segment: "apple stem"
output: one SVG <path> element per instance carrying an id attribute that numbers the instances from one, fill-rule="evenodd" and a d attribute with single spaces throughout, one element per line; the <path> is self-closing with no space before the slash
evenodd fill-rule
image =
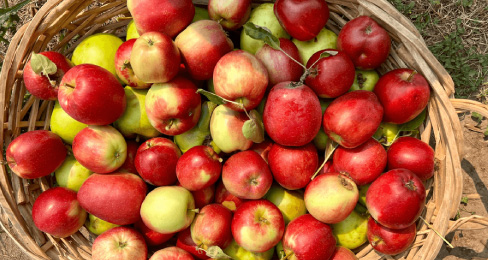
<path id="1" fill-rule="evenodd" d="M 284 257 L 283 257 L 279 260 L 285 260 L 289 258 L 293 255 L 293 252 L 287 255 L 286 254 L 285 252 L 284 255 L 285 253 Z"/>
<path id="2" fill-rule="evenodd" d="M 301 63 L 295 59 L 290 55 L 287 53 L 280 47 L 279 50 L 286 55 L 286 56 L 299 65 L 305 70 L 307 70 L 306 66 L 305 66 Z"/>
<path id="3" fill-rule="evenodd" d="M 434 229 L 432 225 L 425 220 L 422 216 L 419 216 L 422 221 L 426 224 L 428 228 L 434 231 L 439 237 L 443 239 L 443 240 L 450 248 L 454 248 L 452 244 L 447 241 L 438 231 Z"/>
<path id="4" fill-rule="evenodd" d="M 188 209 L 188 211 L 195 212 L 197 215 L 199 213 L 199 209 Z"/>
<path id="5" fill-rule="evenodd" d="M 221 23 L 224 19 L 225 18 L 221 18 L 217 21 L 220 25 Z"/>
<path id="6" fill-rule="evenodd" d="M 65 83 L 64 86 L 69 88 L 73 88 L 74 90 L 75 87 L 67 83 Z"/>
<path id="7" fill-rule="evenodd" d="M 406 81 L 409 82 L 411 82 L 412 81 L 415 74 L 417 74 L 417 71 L 413 70 L 409 76 Z"/>
<path id="8" fill-rule="evenodd" d="M 334 142 L 335 141 L 329 139 L 330 143 L 329 141 L 326 148 L 325 155 L 326 155 L 324 161 L 311 178 L 312 181 L 315 178 L 325 165 L 326 163 L 337 147 L 338 145 L 338 143 Z"/>
<path id="9" fill-rule="evenodd" d="M 166 130 L 170 130 L 174 122 L 174 119 L 170 119 L 168 123 L 165 128 Z"/>

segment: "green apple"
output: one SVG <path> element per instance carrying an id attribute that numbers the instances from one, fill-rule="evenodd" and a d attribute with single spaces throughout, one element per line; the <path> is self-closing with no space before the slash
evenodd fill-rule
<path id="1" fill-rule="evenodd" d="M 137 31 L 134 21 L 135 20 L 131 20 L 128 25 L 127 27 L 126 40 L 127 41 L 131 39 L 134 39 L 139 38 L 140 35 L 139 34 Z"/>
<path id="2" fill-rule="evenodd" d="M 265 198 L 277 206 L 283 215 L 284 220 L 286 225 L 291 221 L 298 217 L 307 213 L 303 196 L 303 193 L 297 190 L 287 190 L 278 184 L 274 183 L 265 196 Z"/>
<path id="3" fill-rule="evenodd" d="M 347 218 L 340 222 L 332 225 L 333 233 L 336 238 L 338 245 L 343 246 L 351 250 L 356 248 L 364 244 L 367 240 L 367 227 L 368 217 L 360 214 L 353 210 Z"/>
<path id="4" fill-rule="evenodd" d="M 298 48 L 299 53 L 304 65 L 306 65 L 310 57 L 316 52 L 320 50 L 327 49 L 336 49 L 336 45 L 338 36 L 333 32 L 325 28 L 323 28 L 315 38 L 309 41 L 300 41 L 296 39 L 292 40 Z"/>
<path id="5" fill-rule="evenodd" d="M 65 142 L 72 145 L 74 138 L 78 132 L 87 127 L 87 125 L 78 121 L 74 119 L 65 112 L 60 105 L 58 101 L 56 101 L 53 110 L 50 121 L 50 128 L 52 132 L 56 134 Z"/>
<path id="6" fill-rule="evenodd" d="M 216 145 L 225 153 L 229 153 L 240 150 L 240 151 L 244 151 L 248 149 L 252 146 L 253 142 L 245 137 L 242 131 L 243 124 L 250 118 L 243 112 L 237 112 L 224 105 L 219 105 L 213 111 L 210 122 L 210 130 L 211 136 Z"/>
<path id="7" fill-rule="evenodd" d="M 248 22 L 251 22 L 259 26 L 266 27 L 275 37 L 279 38 L 283 38 L 290 39 L 290 36 L 280 24 L 274 13 L 273 9 L 274 3 L 263 3 L 251 11 L 250 18 L 249 16 Z M 243 29 L 240 38 L 240 45 L 241 49 L 253 54 L 264 45 L 264 42 L 260 40 L 256 40 L 247 35 Z"/>
<path id="8" fill-rule="evenodd" d="M 366 195 L 367 191 L 371 184 L 367 184 L 358 187 L 359 193 L 359 198 L 358 202 L 364 206 L 366 206 Z"/>
<path id="9" fill-rule="evenodd" d="M 202 8 L 197 6 L 195 6 L 195 13 L 194 17 L 192 21 L 192 23 L 200 20 L 207 20 L 211 19 L 209 17 L 208 10 L 206 8 Z"/>
<path id="10" fill-rule="evenodd" d="M 378 129 L 375 133 L 373 137 L 377 140 L 384 144 L 388 146 L 392 144 L 398 136 L 400 130 L 400 126 L 397 124 L 382 122 L 381 123 Z"/>
<path id="11" fill-rule="evenodd" d="M 91 214 L 88 214 L 88 220 L 85 224 L 85 225 L 89 231 L 96 235 L 99 235 L 115 227 L 116 227 L 120 226 L 103 220 Z"/>
<path id="12" fill-rule="evenodd" d="M 77 46 L 73 52 L 72 58 L 72 62 L 76 65 L 88 63 L 97 65 L 106 69 L 118 78 L 116 73 L 115 66 L 115 56 L 116 52 L 119 47 L 123 42 L 121 39 L 114 35 L 106 33 L 99 33 L 90 36 L 86 38 Z"/>
<path id="13" fill-rule="evenodd" d="M 282 241 L 281 241 L 275 246 L 277 254 L 277 255 L 279 259 L 283 259 L 285 256 L 283 245 Z"/>
<path id="14" fill-rule="evenodd" d="M 160 132 L 155 129 L 150 123 L 146 113 L 145 104 L 146 96 L 149 90 L 143 89 L 138 90 L 128 86 L 124 88 L 126 99 L 126 108 L 124 114 L 118 119 L 114 122 L 114 126 L 127 138 L 133 138 L 138 135 L 143 136 L 149 139 L 160 135 Z"/>
<path id="15" fill-rule="evenodd" d="M 356 70 L 356 75 L 353 84 L 350 89 L 349 91 L 362 90 L 373 91 L 376 84 L 379 79 L 379 74 L 374 70 Z"/>
<path id="16" fill-rule="evenodd" d="M 56 181 L 59 186 L 63 187 L 68 188 L 77 192 L 80 188 L 83 183 L 93 172 L 82 166 L 72 155 L 68 155 L 62 165 L 56 169 L 55 174 Z"/>
<path id="17" fill-rule="evenodd" d="M 235 260 L 269 260 L 273 257 L 274 251 L 274 247 L 273 247 L 267 251 L 261 253 L 253 252 L 247 250 L 238 245 L 234 239 L 229 246 L 228 246 L 223 250 L 225 254 L 226 254 Z"/>
<path id="18" fill-rule="evenodd" d="M 324 151 L 326 148 L 327 142 L 329 138 L 328 137 L 325 133 L 323 129 L 323 127 L 321 127 L 319 131 L 315 137 L 314 136 L 313 142 L 317 150 Z"/>

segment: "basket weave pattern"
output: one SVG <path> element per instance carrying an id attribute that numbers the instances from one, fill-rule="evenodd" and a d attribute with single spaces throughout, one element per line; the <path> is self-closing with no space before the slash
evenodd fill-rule
<path id="1" fill-rule="evenodd" d="M 463 141 L 462 128 L 455 109 L 476 111 L 488 118 L 488 106 L 471 101 L 451 99 L 454 92 L 454 84 L 450 76 L 429 50 L 413 24 L 385 0 L 327 0 L 331 12 L 327 28 L 337 33 L 346 22 L 360 15 L 371 16 L 388 31 L 392 38 L 392 48 L 390 56 L 378 71 L 382 74 L 396 68 L 406 67 L 414 69 L 426 77 L 432 88 L 431 100 L 428 106 L 428 117 L 420 129 L 420 137 L 425 142 L 435 144 L 436 171 L 434 178 L 426 183 L 428 199 L 422 216 L 431 226 L 419 221 L 417 238 L 413 246 L 405 253 L 393 257 L 380 255 L 368 245 L 364 246 L 356 253 L 362 259 L 435 259 L 444 241 L 433 230 L 438 231 L 442 236 L 458 228 L 474 229 L 488 226 L 488 220 L 477 216 L 461 219 L 456 222 L 450 221 L 456 214 L 462 194 L 462 176 L 461 161 L 463 154 Z M 22 79 L 22 71 L 32 52 L 43 52 L 48 48 L 69 55 L 77 44 L 90 35 L 101 32 L 107 32 L 122 36 L 129 20 L 125 19 L 116 22 L 113 17 L 130 16 L 126 4 L 126 0 L 108 0 L 102 3 L 86 0 L 49 0 L 39 11 L 31 22 L 22 26 L 12 40 L 9 47 L 0 76 L 0 104 L 4 109 L 0 116 L 3 129 L 0 133 L 0 139 L 3 143 L 3 153 L 10 142 L 22 132 L 38 129 L 49 129 L 50 116 L 54 105 L 54 101 L 42 101 L 32 96 L 24 100 L 26 92 Z M 90 259 L 92 237 L 84 227 L 70 238 L 58 239 L 40 231 L 34 226 L 31 215 L 32 205 L 39 194 L 53 185 L 53 176 L 32 180 L 22 179 L 8 172 L 6 166 L 2 164 L 0 172 L 0 204 L 1 208 L 0 225 L 24 252 L 34 259 Z M 193 0 L 195 4 L 203 6 L 209 1 L 201 0 Z M 254 4 L 273 1 L 253 1 Z"/>

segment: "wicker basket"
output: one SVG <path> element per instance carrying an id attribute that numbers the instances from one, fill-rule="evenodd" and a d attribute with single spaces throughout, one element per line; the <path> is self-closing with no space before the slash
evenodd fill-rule
<path id="1" fill-rule="evenodd" d="M 422 216 L 430 225 L 419 221 L 417 238 L 413 246 L 405 253 L 393 257 L 380 255 L 368 245 L 363 246 L 356 254 L 362 259 L 435 259 L 443 243 L 442 238 L 434 232 L 444 235 L 456 229 L 474 229 L 488 226 L 488 219 L 476 216 L 462 219 L 455 222 L 449 220 L 456 214 L 462 194 L 462 177 L 461 161 L 463 154 L 463 135 L 456 109 L 477 111 L 488 118 L 488 106 L 472 101 L 450 99 L 454 92 L 454 84 L 450 76 L 429 50 L 413 24 L 385 0 L 327 0 L 331 13 L 327 27 L 337 33 L 347 21 L 361 15 L 370 15 L 390 33 L 393 41 L 391 55 L 379 71 L 383 73 L 395 68 L 406 67 L 415 69 L 425 76 L 433 89 L 428 109 L 428 116 L 421 128 L 421 140 L 435 144 L 436 170 L 434 178 L 427 182 L 428 200 Z M 108 0 L 101 4 L 97 1 L 81 0 L 49 0 L 39 11 L 31 22 L 22 26 L 10 43 L 1 73 L 0 88 L 1 93 L 0 104 L 4 111 L 0 116 L 3 129 L 0 133 L 0 139 L 4 144 L 2 152 L 12 140 L 22 132 L 37 129 L 49 129 L 49 123 L 54 101 L 42 101 L 33 97 L 23 100 L 26 92 L 22 79 L 22 70 L 32 51 L 41 52 L 48 48 L 69 55 L 77 44 L 87 36 L 100 32 L 108 32 L 123 36 L 129 19 L 117 21 L 114 17 L 130 15 L 126 6 L 126 0 Z M 33 259 L 90 259 L 92 237 L 84 227 L 70 238 L 58 239 L 38 230 L 33 224 L 31 210 L 36 197 L 54 183 L 51 176 L 33 180 L 25 180 L 7 172 L 6 167 L 2 164 L 0 174 L 1 193 L 0 198 L 1 212 L 0 225 L 23 251 Z M 198 0 L 193 2 L 204 7 L 208 1 Z M 256 4 L 263 1 L 252 1 Z"/>

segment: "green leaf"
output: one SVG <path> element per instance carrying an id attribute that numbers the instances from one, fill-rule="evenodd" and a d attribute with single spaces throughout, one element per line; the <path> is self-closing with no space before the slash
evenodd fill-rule
<path id="1" fill-rule="evenodd" d="M 233 258 L 226 254 L 225 254 L 221 248 L 217 246 L 210 246 L 206 252 L 206 255 L 211 258 L 218 259 L 231 259 Z"/>
<path id="2" fill-rule="evenodd" d="M 468 197 L 462 197 L 461 202 L 463 204 L 467 205 L 469 200 Z"/>
<path id="3" fill-rule="evenodd" d="M 0 24 L 2 24 L 2 28 L 6 22 L 7 20 L 12 19 L 18 21 L 18 17 L 16 14 L 19 10 L 30 2 L 30 0 L 26 0 L 22 2 L 21 2 L 16 5 L 6 8 L 1 8 L 0 11 Z"/>
<path id="4" fill-rule="evenodd" d="M 328 50 L 323 52 L 322 52 L 319 57 L 319 59 L 331 56 L 334 56 L 338 54 L 338 51 L 334 51 Z"/>
<path id="5" fill-rule="evenodd" d="M 210 101 L 218 105 L 222 105 L 227 103 L 227 101 L 221 97 L 213 93 L 202 89 L 198 89 L 196 92 L 203 95 L 209 99 L 209 101 Z"/>
<path id="6" fill-rule="evenodd" d="M 242 127 L 242 130 L 243 134 L 246 138 L 247 139 L 252 141 L 256 143 L 260 143 L 264 141 L 264 125 L 261 118 L 260 114 L 255 110 L 250 111 L 250 119 L 246 121 Z"/>
<path id="7" fill-rule="evenodd" d="M 252 38 L 257 40 L 261 40 L 265 42 L 267 44 L 274 49 L 279 50 L 281 49 L 279 39 L 275 36 L 265 27 L 258 26 L 251 22 L 247 22 L 247 23 L 243 25 L 246 34 Z"/>
<path id="8" fill-rule="evenodd" d="M 419 115 L 410 121 L 401 125 L 400 127 L 400 131 L 412 131 L 418 129 L 423 122 L 425 121 L 426 115 L 426 109 L 424 109 Z"/>
<path id="9" fill-rule="evenodd" d="M 483 118 L 484 117 L 480 114 L 476 112 L 472 112 L 471 117 L 471 118 L 479 124 L 480 124 Z"/>
<path id="10" fill-rule="evenodd" d="M 488 126 L 487 128 L 483 134 L 486 136 L 488 136 Z"/>
<path id="11" fill-rule="evenodd" d="M 45 56 L 41 54 L 37 54 L 33 52 L 31 58 L 31 66 L 33 70 L 36 74 L 41 75 L 41 74 L 47 76 L 53 74 L 55 74 L 57 70 L 57 65 Z"/>

